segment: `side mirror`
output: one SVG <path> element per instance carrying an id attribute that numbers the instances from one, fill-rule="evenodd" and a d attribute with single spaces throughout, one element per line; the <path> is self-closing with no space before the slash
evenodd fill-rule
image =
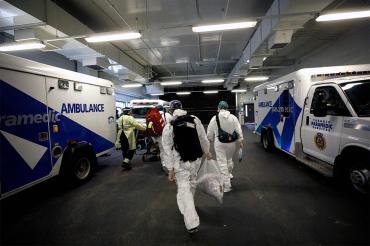
<path id="1" fill-rule="evenodd" d="M 316 117 L 325 117 L 327 114 L 327 105 L 326 101 L 322 101 L 318 103 L 317 103 L 316 107 L 313 110 L 313 115 Z"/>

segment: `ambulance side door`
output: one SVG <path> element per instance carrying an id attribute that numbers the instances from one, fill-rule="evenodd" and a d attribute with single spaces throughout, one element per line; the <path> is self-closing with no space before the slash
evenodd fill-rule
<path id="1" fill-rule="evenodd" d="M 2 69 L 0 69 L 0 162 L 1 194 L 4 194 L 17 191 L 49 177 L 52 168 L 51 164 L 48 125 L 49 118 L 46 100 L 45 77 L 37 75 Z"/>
<path id="2" fill-rule="evenodd" d="M 343 122 L 343 118 L 351 115 L 346 105 L 347 99 L 336 84 L 324 84 L 312 86 L 306 99 L 303 115 L 301 134 L 303 148 L 303 152 L 311 156 L 315 157 L 328 163 L 333 164 L 335 159 L 338 154 L 341 140 Z"/>

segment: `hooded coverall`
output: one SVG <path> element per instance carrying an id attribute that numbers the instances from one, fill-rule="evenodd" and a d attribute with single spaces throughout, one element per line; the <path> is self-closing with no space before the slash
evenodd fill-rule
<path id="1" fill-rule="evenodd" d="M 126 164 L 127 163 L 131 160 L 133 156 L 136 149 L 136 142 L 135 129 L 136 129 L 144 131 L 146 128 L 137 122 L 133 116 L 127 115 L 122 115 L 118 120 L 118 126 L 119 130 L 117 134 L 117 138 L 115 144 L 116 148 L 122 148 L 123 160 Z M 124 133 L 126 137 L 125 139 L 123 135 L 121 138 L 121 133 Z"/>
<path id="2" fill-rule="evenodd" d="M 157 142 L 159 147 L 160 152 L 160 156 L 162 167 L 165 171 L 167 168 L 166 162 L 167 160 L 166 154 L 163 147 L 162 138 L 162 134 L 161 136 L 155 137 L 154 138 L 155 142 Z M 166 112 L 162 117 L 164 118 L 166 126 L 168 124 L 169 124 L 172 119 L 172 115 Z M 163 132 L 162 133 L 163 135 Z"/>
<path id="3" fill-rule="evenodd" d="M 199 169 L 201 161 L 201 157 L 192 162 L 184 162 L 180 160 L 181 158 L 178 152 L 173 148 L 174 144 L 173 126 L 171 124 L 167 124 L 164 129 L 162 135 L 162 141 L 166 156 L 166 163 L 168 170 L 174 170 L 176 179 L 177 189 L 177 203 L 180 211 L 184 217 L 184 222 L 188 231 L 199 226 L 199 217 L 195 209 L 194 201 L 197 173 Z M 200 120 L 194 116 L 195 117 L 194 121 L 202 149 L 204 153 L 209 153 L 209 142 L 207 138 L 205 130 Z M 187 112 L 181 109 L 176 109 L 173 114 L 174 119 L 179 116 L 187 115 Z"/>
<path id="4" fill-rule="evenodd" d="M 212 118 L 208 126 L 207 132 L 207 136 L 210 141 L 214 141 L 214 145 L 216 154 L 216 158 L 223 176 L 224 183 L 224 187 L 225 191 L 231 191 L 231 184 L 230 179 L 234 164 L 232 159 L 235 152 L 237 142 L 240 143 L 243 141 L 243 136 L 240 123 L 237 118 L 228 111 L 223 109 L 221 109 L 218 114 L 219 118 L 220 124 L 221 129 L 231 134 L 236 131 L 238 135 L 237 141 L 230 143 L 221 143 L 218 138 L 218 128 L 216 119 L 216 115 Z"/>

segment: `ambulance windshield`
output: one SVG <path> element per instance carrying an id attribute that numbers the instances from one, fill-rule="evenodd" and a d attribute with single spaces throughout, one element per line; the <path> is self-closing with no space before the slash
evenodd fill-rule
<path id="1" fill-rule="evenodd" d="M 147 111 L 152 107 L 142 107 L 134 108 L 135 107 L 131 108 L 132 114 L 133 117 L 138 118 L 145 118 Z"/>
<path id="2" fill-rule="evenodd" d="M 341 84 L 342 89 L 344 90 L 352 105 L 359 117 L 370 117 L 370 80 L 364 80 L 362 81 L 355 81 Z"/>

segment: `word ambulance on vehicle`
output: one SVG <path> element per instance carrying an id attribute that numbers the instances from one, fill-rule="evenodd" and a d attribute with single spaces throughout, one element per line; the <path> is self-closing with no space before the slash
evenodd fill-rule
<path id="1" fill-rule="evenodd" d="M 254 92 L 256 97 L 255 106 L 255 117 L 256 121 L 255 132 L 260 135 L 263 147 L 267 150 L 275 147 L 293 156 L 300 161 L 327 176 L 334 176 L 360 193 L 369 193 L 370 169 L 370 65 L 352 65 L 348 66 L 340 66 L 302 69 L 255 87 Z"/>
<path id="2" fill-rule="evenodd" d="M 81 182 L 90 178 L 93 167 L 97 164 L 96 157 L 104 154 L 113 149 L 115 140 L 115 102 L 113 84 L 109 81 L 16 57 L 0 53 L 0 162 L 1 194 L 2 198 L 59 174 L 63 174 L 74 182 Z"/>

